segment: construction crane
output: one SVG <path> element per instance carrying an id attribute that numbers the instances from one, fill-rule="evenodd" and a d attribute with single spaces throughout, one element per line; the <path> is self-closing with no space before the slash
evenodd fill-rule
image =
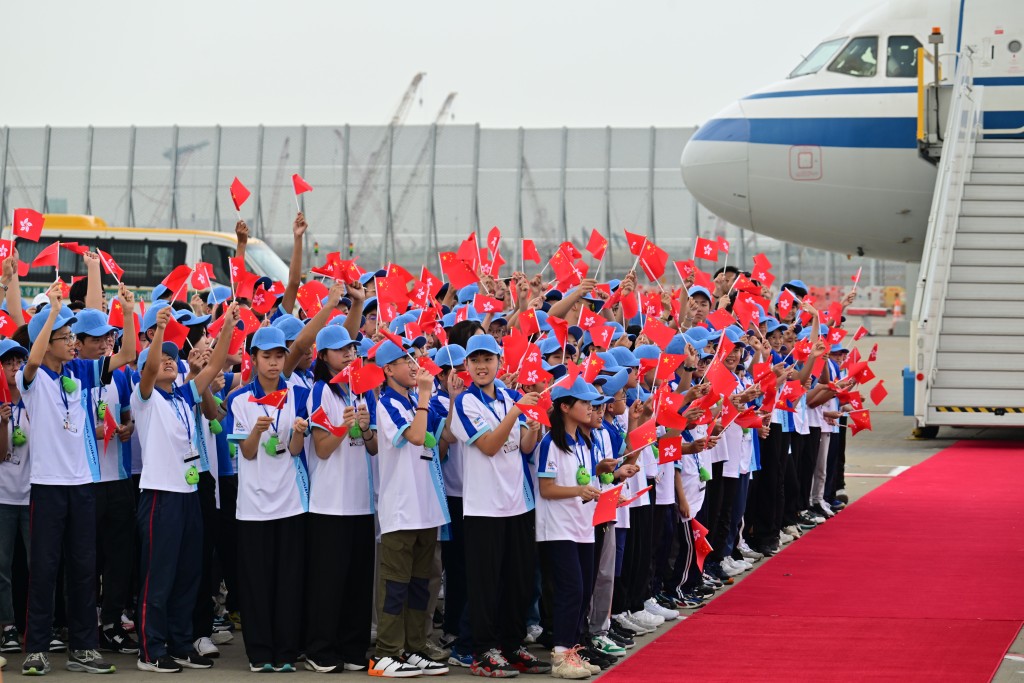
<path id="1" fill-rule="evenodd" d="M 382 169 L 381 161 L 387 153 L 389 142 L 389 131 L 386 131 L 381 142 L 370 156 L 366 165 L 366 172 L 350 208 L 350 224 L 357 225 L 362 213 L 372 196 L 374 184 Z M 408 114 L 425 73 L 420 71 L 413 78 L 406 90 L 390 122 L 389 127 L 401 125 Z"/>
<path id="2" fill-rule="evenodd" d="M 393 222 L 397 225 L 405 207 L 413 192 L 415 186 L 425 167 L 425 162 L 431 150 L 432 142 L 429 136 L 420 151 L 406 185 L 395 206 L 393 217 Z M 450 92 L 445 100 L 434 121 L 438 128 L 444 125 L 450 113 L 452 105 L 457 94 L 456 92 Z"/>

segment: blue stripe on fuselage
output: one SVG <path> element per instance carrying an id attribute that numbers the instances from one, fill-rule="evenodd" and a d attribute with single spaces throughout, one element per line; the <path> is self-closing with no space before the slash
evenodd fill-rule
<path id="1" fill-rule="evenodd" d="M 877 87 L 842 88 L 835 88 L 800 90 L 791 90 L 757 93 L 752 94 L 742 98 L 746 100 L 804 97 L 817 96 L 854 95 L 892 94 L 916 93 L 916 86 L 879 86 Z"/>
<path id="2" fill-rule="evenodd" d="M 692 136 L 694 140 L 744 142 L 792 146 L 799 145 L 814 145 L 824 147 L 908 149 L 916 149 L 916 117 L 857 117 L 857 118 L 737 118 L 714 119 L 703 126 Z"/>

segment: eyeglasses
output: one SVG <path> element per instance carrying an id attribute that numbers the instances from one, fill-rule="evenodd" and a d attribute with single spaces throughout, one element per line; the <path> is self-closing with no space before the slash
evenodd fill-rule
<path id="1" fill-rule="evenodd" d="M 69 345 L 73 344 L 77 341 L 77 337 L 74 333 L 69 335 L 60 337 L 52 337 L 49 343 L 55 343 L 63 341 Z"/>

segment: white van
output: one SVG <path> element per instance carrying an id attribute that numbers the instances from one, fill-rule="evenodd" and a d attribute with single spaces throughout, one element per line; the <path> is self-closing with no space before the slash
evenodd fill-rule
<path id="1" fill-rule="evenodd" d="M 212 264 L 215 282 L 226 285 L 230 283 L 228 258 L 235 255 L 238 240 L 233 233 L 179 229 L 109 227 L 100 217 L 85 215 L 47 214 L 39 243 L 20 240 L 16 244 L 21 260 L 30 264 L 40 251 L 56 241 L 75 242 L 108 252 L 124 271 L 123 281 L 134 290 L 142 292 L 150 290 L 178 265 L 193 265 L 200 261 Z M 250 236 L 246 248 L 246 267 L 250 272 L 267 276 L 276 281 L 288 282 L 288 265 L 265 243 Z M 33 268 L 21 281 L 24 296 L 29 297 L 44 290 L 56 278 L 52 267 Z M 86 275 L 84 259 L 71 251 L 60 250 L 60 272 L 65 282 L 71 282 L 72 277 Z M 3 235 L 11 235 L 9 227 Z"/>

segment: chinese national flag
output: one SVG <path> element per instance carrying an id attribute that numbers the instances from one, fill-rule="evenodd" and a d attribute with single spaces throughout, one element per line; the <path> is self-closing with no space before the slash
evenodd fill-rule
<path id="1" fill-rule="evenodd" d="M 338 437 L 343 437 L 347 436 L 348 432 L 347 428 L 337 426 L 332 423 L 321 405 L 310 417 L 310 421 L 315 425 L 319 426 L 327 431 L 332 435 Z"/>
<path id="2" fill-rule="evenodd" d="M 176 267 L 165 277 L 161 283 L 177 297 L 180 292 L 184 289 L 189 278 L 192 273 L 192 268 L 186 265 L 182 265 Z"/>
<path id="3" fill-rule="evenodd" d="M 655 419 L 651 419 L 628 434 L 629 448 L 631 452 L 637 451 L 653 443 L 656 439 L 657 426 Z"/>
<path id="4" fill-rule="evenodd" d="M 635 317 L 639 314 L 639 291 L 635 291 L 622 297 L 621 303 L 623 314 L 626 320 L 629 320 Z"/>
<path id="5" fill-rule="evenodd" d="M 432 360 L 427 356 L 422 356 L 417 359 L 418 366 L 435 378 L 441 372 L 441 368 Z"/>
<path id="6" fill-rule="evenodd" d="M 664 250 L 654 244 L 653 242 L 647 241 L 642 251 L 642 255 L 640 259 L 640 264 L 646 275 L 651 281 L 655 281 L 661 278 L 664 274 L 668 260 L 668 253 Z"/>
<path id="7" fill-rule="evenodd" d="M 697 268 L 694 273 L 694 284 L 700 286 L 705 287 L 708 291 L 712 292 L 716 289 L 710 274 Z"/>
<path id="8" fill-rule="evenodd" d="M 533 240 L 531 239 L 523 239 L 522 242 L 523 258 L 524 262 L 529 261 L 539 264 L 541 263 L 541 258 Z"/>
<path id="9" fill-rule="evenodd" d="M 318 313 L 322 306 L 322 301 L 323 297 L 327 296 L 329 291 L 324 284 L 316 280 L 310 280 L 299 288 L 297 292 L 296 299 L 301 308 L 308 318 L 312 318 Z"/>
<path id="10" fill-rule="evenodd" d="M 558 341 L 560 346 L 565 346 L 567 342 L 568 322 L 555 316 L 549 316 L 547 320 L 548 324 L 551 326 L 553 334 Z"/>
<path id="11" fill-rule="evenodd" d="M 763 427 L 763 420 L 761 416 L 760 417 L 752 407 L 744 411 L 737 416 L 734 421 L 738 426 L 745 428 L 752 428 L 757 429 Z"/>
<path id="12" fill-rule="evenodd" d="M 758 270 L 769 271 L 773 267 L 771 262 L 762 252 L 753 257 L 754 270 Z M 759 279 L 755 277 L 754 279 Z"/>
<path id="13" fill-rule="evenodd" d="M 605 523 L 610 522 L 616 519 L 616 511 L 624 484 L 620 484 L 609 489 L 602 491 L 595 507 L 592 522 L 593 527 Z"/>
<path id="14" fill-rule="evenodd" d="M 443 273 L 447 276 L 453 287 L 460 289 L 471 284 L 476 283 L 479 279 L 474 269 L 454 252 L 441 252 L 441 265 Z"/>
<path id="15" fill-rule="evenodd" d="M 870 431 L 872 428 L 869 411 L 865 409 L 861 410 L 856 410 L 849 413 L 849 419 L 851 423 L 850 427 L 852 435 L 865 430 Z"/>
<path id="16" fill-rule="evenodd" d="M 591 354 L 583 365 L 582 376 L 585 382 L 591 385 L 604 367 L 604 361 L 596 354 Z"/>
<path id="17" fill-rule="evenodd" d="M 705 380 L 710 382 L 712 387 L 713 392 L 727 396 L 731 395 L 738 383 L 736 377 L 721 363 L 716 363 L 707 373 Z"/>
<path id="18" fill-rule="evenodd" d="M 720 331 L 724 330 L 728 327 L 736 323 L 735 318 L 724 307 L 716 310 L 706 317 L 707 322 L 713 325 L 714 329 Z"/>
<path id="19" fill-rule="evenodd" d="M 686 356 L 682 354 L 674 354 L 662 353 L 658 364 L 655 379 L 665 381 L 673 378 L 676 370 L 684 361 Z"/>
<path id="20" fill-rule="evenodd" d="M 624 231 L 629 249 L 630 253 L 634 256 L 640 256 L 645 243 L 647 242 L 646 236 Z"/>
<path id="21" fill-rule="evenodd" d="M 254 395 L 250 395 L 249 402 L 271 407 L 278 410 L 282 409 L 286 402 L 288 394 L 288 388 L 284 388 L 267 394 L 261 398 Z"/>
<path id="22" fill-rule="evenodd" d="M 31 268 L 48 267 L 57 267 L 59 255 L 59 243 L 55 242 L 41 251 L 31 263 Z"/>
<path id="23" fill-rule="evenodd" d="M 189 328 L 179 322 L 172 316 L 169 320 L 164 332 L 164 340 L 172 343 L 180 349 L 183 348 L 189 333 Z"/>
<path id="24" fill-rule="evenodd" d="M 108 407 L 104 416 L 104 434 L 103 438 L 104 450 L 108 447 L 110 441 L 116 434 L 118 423 L 114 417 L 112 408 Z"/>
<path id="25" fill-rule="evenodd" d="M 519 327 L 523 333 L 528 336 L 534 334 L 538 334 L 540 330 L 538 321 L 536 315 L 536 310 L 532 308 L 528 308 L 521 313 L 518 318 L 519 323 Z"/>
<path id="26" fill-rule="evenodd" d="M 83 255 L 89 251 L 89 247 L 85 245 L 82 245 L 76 242 L 66 242 L 60 244 L 61 248 L 67 249 L 67 250 L 79 255 Z"/>
<path id="27" fill-rule="evenodd" d="M 364 365 L 352 371 L 350 378 L 350 386 L 352 391 L 357 394 L 362 394 L 377 388 L 384 383 L 385 377 L 383 369 L 374 364 L 369 365 Z"/>
<path id="28" fill-rule="evenodd" d="M 107 273 L 114 276 L 116 280 L 120 281 L 124 271 L 107 252 L 97 249 L 97 252 L 100 258 L 102 266 Z"/>
<path id="29" fill-rule="evenodd" d="M 296 195 L 299 195 L 313 190 L 313 187 L 298 174 L 293 174 L 292 179 L 294 191 Z"/>
<path id="30" fill-rule="evenodd" d="M 757 296 L 761 296 L 761 289 L 751 281 L 752 280 L 742 273 L 736 278 L 736 279 L 733 285 L 734 290 L 751 294 Z"/>
<path id="31" fill-rule="evenodd" d="M 250 196 L 250 192 L 236 176 L 230 186 L 230 195 L 237 212 L 241 207 Z"/>
<path id="32" fill-rule="evenodd" d="M 716 241 L 698 237 L 696 241 L 695 252 L 695 258 L 698 258 L 711 261 L 718 261 L 719 243 Z"/>
<path id="33" fill-rule="evenodd" d="M 12 229 L 14 237 L 37 242 L 39 241 L 44 223 L 44 218 L 43 214 L 28 208 L 20 208 L 14 210 L 14 215 Z"/>
<path id="34" fill-rule="evenodd" d="M 703 572 L 703 566 L 705 559 L 713 550 L 707 539 L 708 534 L 708 530 L 695 519 L 691 519 L 690 524 L 694 539 L 694 544 L 698 568 Z"/>
<path id="35" fill-rule="evenodd" d="M 664 349 L 672 340 L 675 335 L 675 331 L 656 318 L 649 317 L 642 329 L 642 333 L 656 345 Z"/>
<path id="36" fill-rule="evenodd" d="M 855 333 L 853 337 L 853 341 L 858 341 L 863 337 L 868 334 L 868 330 L 864 327 L 860 326 Z"/>
<path id="37" fill-rule="evenodd" d="M 659 455 L 658 464 L 664 464 L 680 460 L 682 456 L 682 436 L 675 436 L 673 437 L 663 437 L 659 440 L 658 445 Z"/>
<path id="38" fill-rule="evenodd" d="M 884 380 L 878 382 L 869 394 L 872 401 L 876 406 L 880 405 L 888 395 L 888 393 L 884 386 Z"/>
<path id="39" fill-rule="evenodd" d="M 608 240 L 595 229 L 592 233 L 586 246 L 586 250 L 598 261 L 602 260 L 608 245 Z"/>

